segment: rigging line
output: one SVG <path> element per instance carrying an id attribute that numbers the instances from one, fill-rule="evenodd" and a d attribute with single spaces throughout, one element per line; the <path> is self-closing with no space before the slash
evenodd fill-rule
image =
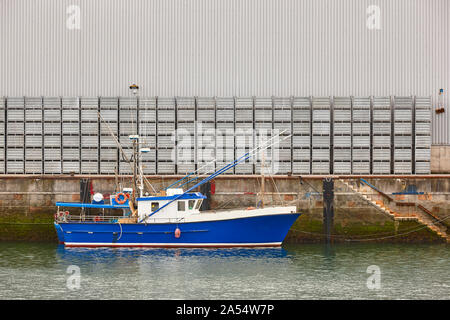
<path id="1" fill-rule="evenodd" d="M 138 166 L 138 171 L 139 173 L 142 177 L 144 181 L 147 185 L 148 188 L 148 186 L 154 191 L 152 192 L 156 193 L 156 191 L 152 184 L 150 182 L 147 178 L 144 173 L 144 169 L 145 165 L 143 167 L 141 171 L 141 167 L 142 163 Z M 145 146 L 145 143 L 142 144 Z"/>
<path id="2" fill-rule="evenodd" d="M 269 146 L 257 151 L 258 149 L 264 147 L 264 145 L 268 143 L 273 139 L 277 137 L 286 131 L 287 131 L 287 129 L 274 136 L 270 139 L 265 142 L 261 145 L 249 151 L 247 154 L 250 154 L 250 156 L 253 156 L 254 153 L 259 152 L 268 148 L 269 148 L 275 144 L 277 143 L 270 144 Z M 200 178 L 200 176 L 197 176 L 197 177 L 187 181 L 179 186 L 178 186 L 179 188 L 186 184 L 187 184 Z M 212 169 L 208 171 L 207 170 L 206 174 L 210 174 L 214 169 Z M 283 141 L 293 135 L 289 135 L 291 136 L 286 137 L 281 141 Z M 222 167 L 223 168 L 226 166 Z"/>
<path id="3" fill-rule="evenodd" d="M 86 179 L 86 182 L 84 186 L 84 190 L 83 195 L 84 195 L 84 199 L 81 200 L 84 201 L 86 200 L 87 189 L 90 184 L 90 179 L 88 179 L 90 178 Z M 83 207 L 81 210 L 82 214 L 86 213 L 85 212 L 85 209 L 87 209 Z"/>
<path id="4" fill-rule="evenodd" d="M 191 190 L 200 185 L 201 184 L 205 183 L 213 179 L 217 176 L 221 174 L 231 168 L 241 163 L 242 162 L 244 162 L 255 154 L 256 152 L 259 152 L 271 147 L 272 145 L 276 143 L 272 143 L 271 145 L 266 146 L 260 150 L 258 151 L 256 150 L 261 147 L 259 147 L 254 149 L 250 152 L 246 154 L 245 154 L 236 160 L 232 163 L 229 164 L 216 172 L 207 178 L 200 182 L 195 186 L 191 188 Z M 288 138 L 293 135 L 285 137 L 282 141 Z"/>
<path id="5" fill-rule="evenodd" d="M 125 153 L 119 141 L 113 131 L 109 125 L 105 120 L 99 111 L 97 111 L 98 114 L 103 123 L 104 123 L 110 132 L 111 136 L 114 138 L 115 142 L 119 148 L 125 161 L 129 163 L 132 171 L 133 171 L 133 167 L 130 160 Z"/>
<path id="6" fill-rule="evenodd" d="M 257 187 L 256 185 L 255 190 L 259 190 L 259 191 L 256 195 L 256 200 L 255 198 L 256 206 L 257 208 L 259 203 L 262 199 L 263 201 L 264 194 L 263 196 L 262 192 L 261 181 L 260 183 L 259 179 L 255 179 L 256 181 Z"/>
<path id="7" fill-rule="evenodd" d="M 270 139 L 267 140 L 262 144 L 249 151 L 247 154 L 248 154 L 251 156 L 253 156 L 255 152 L 260 152 L 276 144 L 276 142 L 272 143 L 265 147 L 265 145 L 271 141 L 272 140 L 278 137 L 283 133 L 287 131 L 287 129 L 275 135 Z M 207 172 L 206 174 L 210 173 L 213 169 L 212 169 L 208 171 Z M 287 136 L 286 138 L 282 140 L 282 141 L 288 138 Z M 262 149 L 258 151 L 261 147 Z M 242 157 L 246 155 L 241 156 Z"/>
<path id="8" fill-rule="evenodd" d="M 177 185 L 179 183 L 190 176 L 193 175 L 202 169 L 206 167 L 210 164 L 216 161 L 217 161 L 217 159 L 213 159 L 213 160 L 207 163 L 201 167 L 196 170 L 192 172 L 191 172 L 185 176 L 183 178 L 176 181 L 167 187 L 166 190 L 169 188 L 170 188 Z"/>
<path id="9" fill-rule="evenodd" d="M 277 186 L 273 178 L 273 175 L 270 175 L 271 179 L 277 193 L 278 194 L 282 205 L 284 205 L 281 195 Z"/>
<path id="10" fill-rule="evenodd" d="M 156 191 L 152 184 L 149 181 L 145 175 L 142 168 L 142 171 L 139 165 L 138 170 L 141 175 L 142 175 L 143 179 L 147 184 L 152 189 L 155 194 L 156 192 Z M 145 143 L 143 143 L 144 145 L 145 147 Z"/>
<path id="11" fill-rule="evenodd" d="M 151 184 L 145 175 L 143 175 L 144 181 L 150 186 L 154 193 L 156 193 L 156 191 L 152 184 Z"/>
<path id="12" fill-rule="evenodd" d="M 176 195 L 176 196 L 161 207 L 142 218 L 139 222 L 141 222 L 151 216 L 158 212 L 180 198 L 180 197 L 207 182 L 210 181 L 219 175 L 233 167 L 237 166 L 240 163 L 247 160 L 252 156 L 250 153 L 247 153 L 230 163 L 221 169 L 215 172 L 192 187 L 188 189 L 181 194 Z M 276 143 L 272 143 L 259 151 L 262 151 L 270 147 Z M 293 135 L 289 135 L 282 140 L 283 141 Z M 256 151 L 251 152 L 255 153 Z"/>
<path id="13" fill-rule="evenodd" d="M 231 199 L 223 203 L 219 206 L 216 208 L 214 209 L 217 210 L 222 209 L 227 207 L 228 204 L 235 201 L 235 199 L 232 199 L 231 197 Z"/>
<path id="14" fill-rule="evenodd" d="M 216 158 L 214 159 L 203 166 L 192 172 L 187 175 L 181 179 L 178 180 L 173 183 L 166 188 L 167 189 L 175 185 L 176 185 L 190 176 L 193 175 L 198 172 L 205 167 L 214 162 L 218 160 Z M 270 139 L 268 140 L 260 146 L 257 147 L 250 151 L 248 152 L 250 153 L 265 145 L 267 143 L 278 136 L 279 136 L 288 130 L 287 128 Z M 196 178 L 189 180 L 187 183 L 197 180 L 200 177 L 196 177 Z M 208 174 L 214 170 L 212 169 L 208 171 L 205 173 Z M 181 184 L 183 185 L 178 186 L 179 188 L 186 184 L 186 183 Z"/>
<path id="15" fill-rule="evenodd" d="M 316 189 L 306 180 L 302 177 L 300 177 L 301 181 L 306 182 L 304 183 L 308 184 L 309 187 L 317 193 L 320 194 L 322 194 L 322 192 L 320 192 Z"/>
<path id="16" fill-rule="evenodd" d="M 248 155 L 246 154 L 223 168 L 216 172 L 212 174 L 198 183 L 181 194 L 179 194 L 172 199 L 161 207 L 147 215 L 142 219 L 138 222 L 141 222 L 151 216 L 160 211 L 178 199 L 185 194 L 189 192 L 199 186 L 213 179 L 217 176 L 231 168 L 235 166 L 240 162 L 241 162 L 243 157 Z M 244 159 L 244 160 L 248 159 L 248 157 Z"/>
<path id="17" fill-rule="evenodd" d="M 165 176 L 161 175 L 161 183 L 164 189 L 165 182 L 164 181 L 164 177 Z"/>
<path id="18" fill-rule="evenodd" d="M 119 141 L 115 135 L 113 131 L 109 125 L 102 116 L 100 112 L 98 110 L 97 112 L 100 118 L 107 127 L 110 132 L 111 136 L 114 138 L 115 142 L 118 146 L 121 152 L 123 157 L 128 164 L 129 164 L 132 171 L 134 171 L 133 165 L 132 164 L 131 159 L 128 158 L 121 145 Z M 150 183 L 145 177 L 143 172 L 141 170 L 139 166 L 137 169 L 138 170 L 140 174 L 142 174 L 149 184 L 155 193 L 156 193 L 156 191 Z M 137 159 L 132 159 L 135 161 L 137 161 Z M 134 123 L 134 120 L 132 120 L 132 123 Z M 133 131 L 135 130 L 133 129 L 132 129 Z"/>

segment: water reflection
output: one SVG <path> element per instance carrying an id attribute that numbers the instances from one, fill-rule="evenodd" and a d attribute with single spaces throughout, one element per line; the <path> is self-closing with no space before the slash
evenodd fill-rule
<path id="1" fill-rule="evenodd" d="M 410 244 L 396 245 L 382 244 L 288 245 L 281 248 L 188 249 L 120 248 L 65 248 L 54 244 L 0 243 L 0 298 L 57 299 L 250 299 L 366 299 L 378 298 L 399 299 L 405 298 L 432 299 L 450 299 L 450 282 L 445 276 L 450 266 L 450 254 L 447 245 L 414 245 Z M 382 288 L 376 292 L 368 289 L 366 285 L 368 275 L 366 271 L 369 265 L 380 266 L 382 277 Z M 67 268 L 72 265 L 79 266 L 81 274 L 81 290 L 69 290 L 66 285 L 68 275 Z"/>
<path id="2" fill-rule="evenodd" d="M 218 249 L 188 248 L 175 248 L 171 249 L 159 248 L 73 248 L 66 248 L 62 245 L 58 245 L 56 251 L 58 257 L 63 260 L 96 261 L 100 259 L 108 263 L 124 259 L 131 260 L 140 257 L 158 259 L 172 257 L 225 258 L 272 259 L 289 258 L 288 252 L 283 248 L 222 248 Z"/>

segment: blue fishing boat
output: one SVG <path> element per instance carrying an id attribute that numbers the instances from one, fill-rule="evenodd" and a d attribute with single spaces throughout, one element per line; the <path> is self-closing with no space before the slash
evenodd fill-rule
<path id="1" fill-rule="evenodd" d="M 242 156 L 185 190 L 182 187 L 198 179 L 193 177 L 192 172 L 160 192 L 149 195 L 143 193 L 144 186 L 142 172 L 134 160 L 133 188 L 127 188 L 111 196 L 108 203 L 104 203 L 101 195 L 95 196 L 92 203 L 55 202 L 58 208 L 54 223 L 59 240 L 67 247 L 259 247 L 276 247 L 281 245 L 290 228 L 300 214 L 296 212 L 296 206 L 282 206 L 252 207 L 241 209 L 200 211 L 201 206 L 206 197 L 199 192 L 195 192 L 199 187 L 242 162 L 269 145 L 263 145 Z M 137 142 L 133 142 L 133 150 L 137 150 Z M 95 214 L 86 214 L 88 210 L 98 212 Z M 130 136 L 130 139 L 137 141 L 138 136 Z M 72 213 L 68 209 L 77 211 L 77 215 Z M 138 171 L 142 174 L 138 180 Z"/>

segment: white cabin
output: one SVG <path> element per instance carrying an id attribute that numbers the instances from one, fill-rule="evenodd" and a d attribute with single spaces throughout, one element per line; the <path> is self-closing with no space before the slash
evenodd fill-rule
<path id="1" fill-rule="evenodd" d="M 145 220 L 148 222 L 157 222 L 158 219 L 182 219 L 189 215 L 199 213 L 199 210 L 203 201 L 206 197 L 200 193 L 189 193 L 183 194 L 183 189 L 169 188 L 166 196 L 161 196 L 143 197 L 137 198 L 139 220 L 142 220 L 153 212 L 158 211 Z M 158 210 L 170 202 L 172 202 L 162 209 Z M 180 197 L 178 199 L 174 200 L 176 197 Z"/>

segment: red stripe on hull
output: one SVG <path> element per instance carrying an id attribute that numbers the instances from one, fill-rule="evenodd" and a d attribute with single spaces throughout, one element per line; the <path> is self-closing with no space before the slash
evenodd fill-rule
<path id="1" fill-rule="evenodd" d="M 94 245 L 88 244 L 90 245 L 78 244 L 65 244 L 65 247 L 84 247 L 88 248 L 109 247 L 121 247 L 128 248 L 132 247 L 137 248 L 240 248 L 238 247 L 245 248 L 268 247 L 281 247 L 281 244 L 264 244 L 260 245 L 256 244 L 252 245 L 203 245 L 147 245 L 113 245 L 115 244 L 107 245 Z"/>

